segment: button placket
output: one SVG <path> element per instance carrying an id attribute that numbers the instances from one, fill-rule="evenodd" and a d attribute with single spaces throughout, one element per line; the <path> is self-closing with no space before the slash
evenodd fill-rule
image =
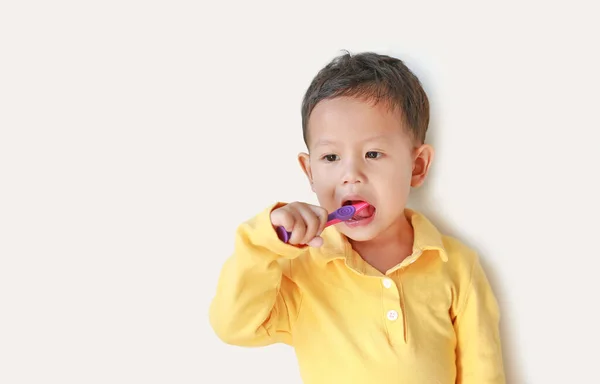
<path id="1" fill-rule="evenodd" d="M 388 320 L 393 321 L 397 320 L 398 316 L 398 312 L 394 310 L 390 310 L 387 312 L 387 316 Z"/>
<path id="2" fill-rule="evenodd" d="M 404 325 L 401 298 L 401 293 L 396 284 L 390 277 L 383 277 L 381 281 L 382 287 L 382 314 L 389 339 L 392 344 L 404 342 Z"/>
<path id="3" fill-rule="evenodd" d="M 383 286 L 386 288 L 391 288 L 393 284 L 392 280 L 388 278 L 384 278 L 382 282 Z"/>

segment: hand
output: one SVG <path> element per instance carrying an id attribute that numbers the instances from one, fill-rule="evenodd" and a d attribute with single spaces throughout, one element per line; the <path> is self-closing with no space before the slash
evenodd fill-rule
<path id="1" fill-rule="evenodd" d="M 275 227 L 282 226 L 292 234 L 287 244 L 298 245 L 308 245 L 314 247 L 319 247 L 323 244 L 323 240 L 320 235 L 324 228 L 327 221 L 328 214 L 326 210 L 322 207 L 300 202 L 293 202 L 272 211 L 270 216 L 271 222 Z"/>

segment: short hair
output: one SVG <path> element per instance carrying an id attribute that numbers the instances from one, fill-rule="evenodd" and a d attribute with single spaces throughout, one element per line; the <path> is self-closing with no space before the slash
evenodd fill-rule
<path id="1" fill-rule="evenodd" d="M 369 52 L 354 54 L 344 51 L 345 53 L 336 57 L 318 72 L 312 81 L 304 96 L 301 107 L 303 138 L 308 147 L 308 123 L 310 115 L 317 104 L 322 100 L 345 96 L 361 98 L 376 103 L 384 101 L 391 110 L 399 110 L 408 132 L 417 143 L 424 144 L 430 119 L 429 110 L 429 100 L 417 76 L 406 66 L 402 60 L 386 55 Z"/>

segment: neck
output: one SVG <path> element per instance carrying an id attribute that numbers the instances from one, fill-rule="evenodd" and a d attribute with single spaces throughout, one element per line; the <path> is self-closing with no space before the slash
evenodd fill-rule
<path id="1" fill-rule="evenodd" d="M 388 228 L 375 238 L 367 241 L 350 241 L 355 251 L 368 263 L 383 273 L 401 262 L 412 253 L 414 238 L 414 233 L 413 228 L 405 215 L 401 215 L 398 221 Z"/>

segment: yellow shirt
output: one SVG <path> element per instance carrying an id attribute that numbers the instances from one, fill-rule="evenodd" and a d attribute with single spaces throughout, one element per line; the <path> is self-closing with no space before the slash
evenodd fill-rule
<path id="1" fill-rule="evenodd" d="M 453 238 L 443 235 L 420 213 L 407 209 L 406 213 L 414 229 L 413 254 L 397 266 L 382 274 L 365 262 L 352 248 L 347 239 L 332 226 L 323 231 L 324 244 L 321 248 L 299 247 L 281 243 L 270 222 L 270 213 L 276 204 L 239 226 L 236 235 L 234 253 L 224 264 L 210 309 L 210 322 L 217 335 L 226 343 L 239 346 L 264 346 L 275 343 L 284 343 L 294 347 L 303 382 L 307 384 L 382 384 L 505 384 L 499 333 L 499 311 L 497 302 L 475 252 Z"/>

